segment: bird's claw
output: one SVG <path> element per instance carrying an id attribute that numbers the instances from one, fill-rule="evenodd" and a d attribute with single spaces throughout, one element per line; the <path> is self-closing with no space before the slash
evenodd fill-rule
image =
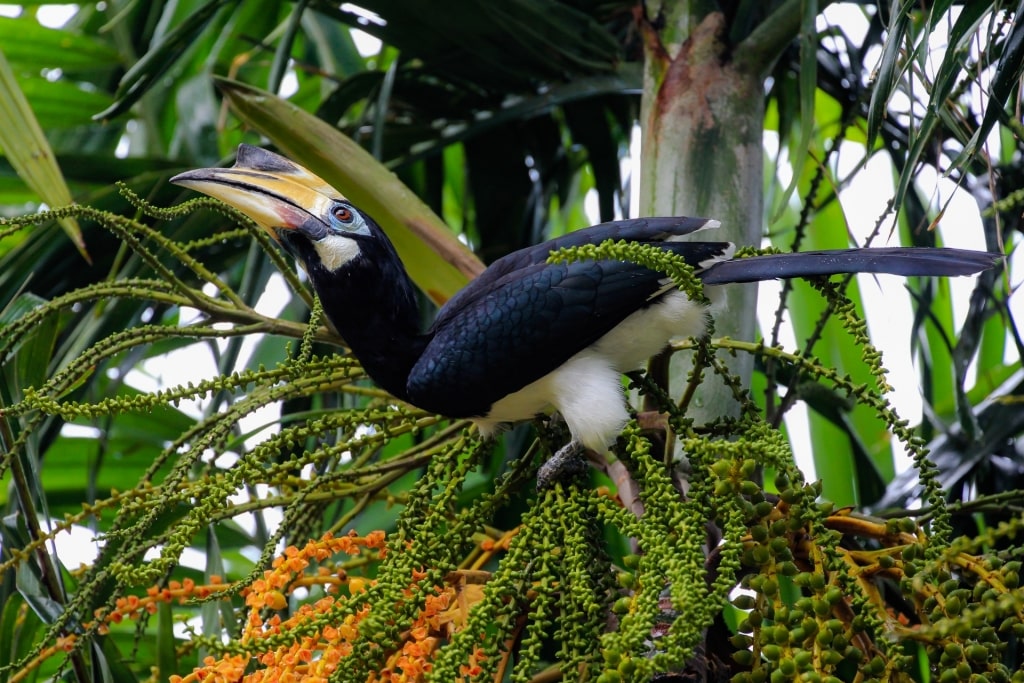
<path id="1" fill-rule="evenodd" d="M 580 443 L 574 440 L 560 449 L 539 468 L 537 475 L 537 491 L 545 491 L 558 482 L 564 482 L 583 475 L 587 473 L 588 467 L 587 461 L 583 456 L 585 448 Z"/>

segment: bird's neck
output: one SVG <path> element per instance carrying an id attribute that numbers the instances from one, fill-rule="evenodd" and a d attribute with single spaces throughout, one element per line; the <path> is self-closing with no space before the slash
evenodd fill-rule
<path id="1" fill-rule="evenodd" d="M 428 339 L 420 333 L 420 317 L 412 283 L 397 257 L 393 261 L 388 259 L 359 258 L 335 273 L 315 268 L 309 274 L 320 297 L 325 313 L 370 377 L 379 385 L 397 398 L 407 400 L 407 381 L 412 368 L 422 354 Z"/>

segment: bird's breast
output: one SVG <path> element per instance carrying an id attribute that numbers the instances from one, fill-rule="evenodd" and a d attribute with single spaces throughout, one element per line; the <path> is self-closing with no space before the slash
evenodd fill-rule
<path id="1" fill-rule="evenodd" d="M 707 327 L 707 309 L 702 305 L 692 301 L 681 291 L 672 291 L 650 305 L 633 313 L 594 343 L 578 352 L 551 372 L 494 402 L 485 415 L 477 420 L 482 432 L 490 433 L 501 423 L 525 420 L 554 408 L 563 414 L 568 410 L 585 413 L 589 407 L 599 422 L 611 413 L 624 413 L 624 402 L 620 380 L 621 374 L 639 368 L 649 358 L 664 349 L 671 339 L 704 335 Z"/>

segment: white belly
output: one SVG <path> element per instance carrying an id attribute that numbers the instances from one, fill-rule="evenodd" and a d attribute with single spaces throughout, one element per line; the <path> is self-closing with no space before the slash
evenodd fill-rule
<path id="1" fill-rule="evenodd" d="M 663 349 L 672 338 L 704 335 L 706 328 L 707 311 L 702 305 L 692 302 L 682 292 L 674 291 L 664 296 L 656 303 L 632 314 L 588 348 L 581 351 L 547 375 L 494 403 L 486 417 L 473 419 L 483 435 L 488 436 L 496 432 L 503 423 L 525 420 L 553 408 L 563 416 L 574 438 L 591 450 L 602 451 L 609 447 L 628 419 L 621 384 L 622 373 L 637 369 L 650 357 Z"/>

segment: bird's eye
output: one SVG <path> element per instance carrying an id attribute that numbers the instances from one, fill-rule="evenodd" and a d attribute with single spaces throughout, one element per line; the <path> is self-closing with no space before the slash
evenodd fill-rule
<path id="1" fill-rule="evenodd" d="M 369 231 L 365 218 L 358 210 L 346 202 L 335 202 L 329 207 L 327 220 L 329 229 L 336 234 L 369 236 Z"/>
<path id="2" fill-rule="evenodd" d="M 335 219 L 342 223 L 350 223 L 353 219 L 353 211 L 347 207 L 340 205 L 333 208 L 333 215 Z"/>

